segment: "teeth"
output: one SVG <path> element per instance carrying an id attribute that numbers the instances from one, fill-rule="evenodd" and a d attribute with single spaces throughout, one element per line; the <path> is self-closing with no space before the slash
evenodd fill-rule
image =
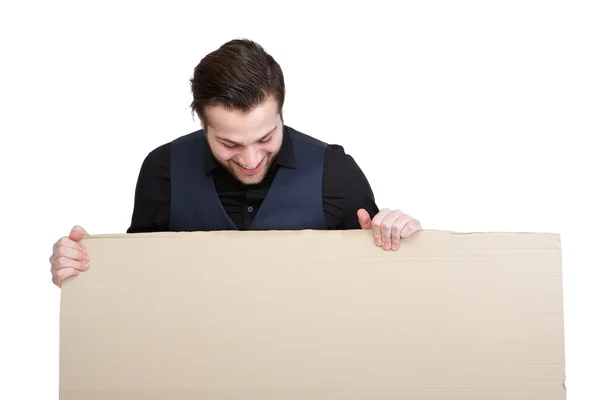
<path id="1" fill-rule="evenodd" d="M 241 166 L 241 167 L 245 169 L 250 170 L 254 169 L 255 167 L 253 168 L 246 165 L 242 164 L 238 162 L 237 164 Z"/>

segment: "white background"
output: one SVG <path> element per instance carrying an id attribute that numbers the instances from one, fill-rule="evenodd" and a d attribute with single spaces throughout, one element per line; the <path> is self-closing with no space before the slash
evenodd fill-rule
<path id="1" fill-rule="evenodd" d="M 285 123 L 325 141 L 342 144 L 358 162 L 370 180 L 380 207 L 397 207 L 421 220 L 424 228 L 463 231 L 560 231 L 563 245 L 567 382 L 569 400 L 600 399 L 599 257 L 598 252 L 598 145 L 594 143 L 600 130 L 600 14 L 593 2 L 523 1 L 425 1 L 396 3 L 369 1 L 360 6 L 322 1 L 313 6 L 305 3 L 215 2 L 3 2 L 0 11 L 1 56 L 0 163 L 3 220 L 0 304 L 0 399 L 58 399 L 59 289 L 51 284 L 48 259 L 53 243 L 78 223 L 92 233 L 122 233 L 129 226 L 136 178 L 144 156 L 157 146 L 200 127 L 188 108 L 191 98 L 188 80 L 202 56 L 235 37 L 248 37 L 261 43 L 283 66 L 287 84 Z"/>

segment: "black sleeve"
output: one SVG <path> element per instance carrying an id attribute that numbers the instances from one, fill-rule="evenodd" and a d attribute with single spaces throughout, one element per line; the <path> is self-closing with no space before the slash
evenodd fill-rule
<path id="1" fill-rule="evenodd" d="M 332 145 L 327 148 L 324 162 L 323 185 L 323 202 L 325 217 L 330 230 L 361 229 L 356 212 L 363 207 L 372 218 L 379 212 L 371 187 L 365 175 L 352 157 L 345 152 L 342 146 Z"/>
<path id="2" fill-rule="evenodd" d="M 168 231 L 170 215 L 170 152 L 171 144 L 168 143 L 157 148 L 148 154 L 141 166 L 136 187 L 135 194 L 134 207 L 130 226 L 127 233 Z"/>

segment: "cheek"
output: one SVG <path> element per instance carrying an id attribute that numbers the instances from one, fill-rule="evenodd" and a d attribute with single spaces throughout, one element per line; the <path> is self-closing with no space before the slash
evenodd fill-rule
<path id="1" fill-rule="evenodd" d="M 272 141 L 267 144 L 263 147 L 264 152 L 267 153 L 274 153 L 278 151 L 280 147 L 281 143 L 280 139 L 279 141 Z"/>
<path id="2" fill-rule="evenodd" d="M 237 153 L 235 150 L 226 149 L 221 146 L 217 147 L 219 148 L 213 149 L 213 153 L 216 158 L 222 161 L 227 161 L 233 158 Z"/>

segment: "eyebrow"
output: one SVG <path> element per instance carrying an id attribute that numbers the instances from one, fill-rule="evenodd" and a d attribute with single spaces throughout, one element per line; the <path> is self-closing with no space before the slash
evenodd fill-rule
<path id="1" fill-rule="evenodd" d="M 221 141 L 229 143 L 229 144 L 243 146 L 243 144 L 241 143 L 236 142 L 229 139 L 220 137 L 221 136 L 216 136 L 217 139 Z M 259 139 L 258 141 L 262 141 L 266 139 L 269 135 L 273 134 L 277 127 L 274 127 L 267 133 L 260 138 Z"/>

